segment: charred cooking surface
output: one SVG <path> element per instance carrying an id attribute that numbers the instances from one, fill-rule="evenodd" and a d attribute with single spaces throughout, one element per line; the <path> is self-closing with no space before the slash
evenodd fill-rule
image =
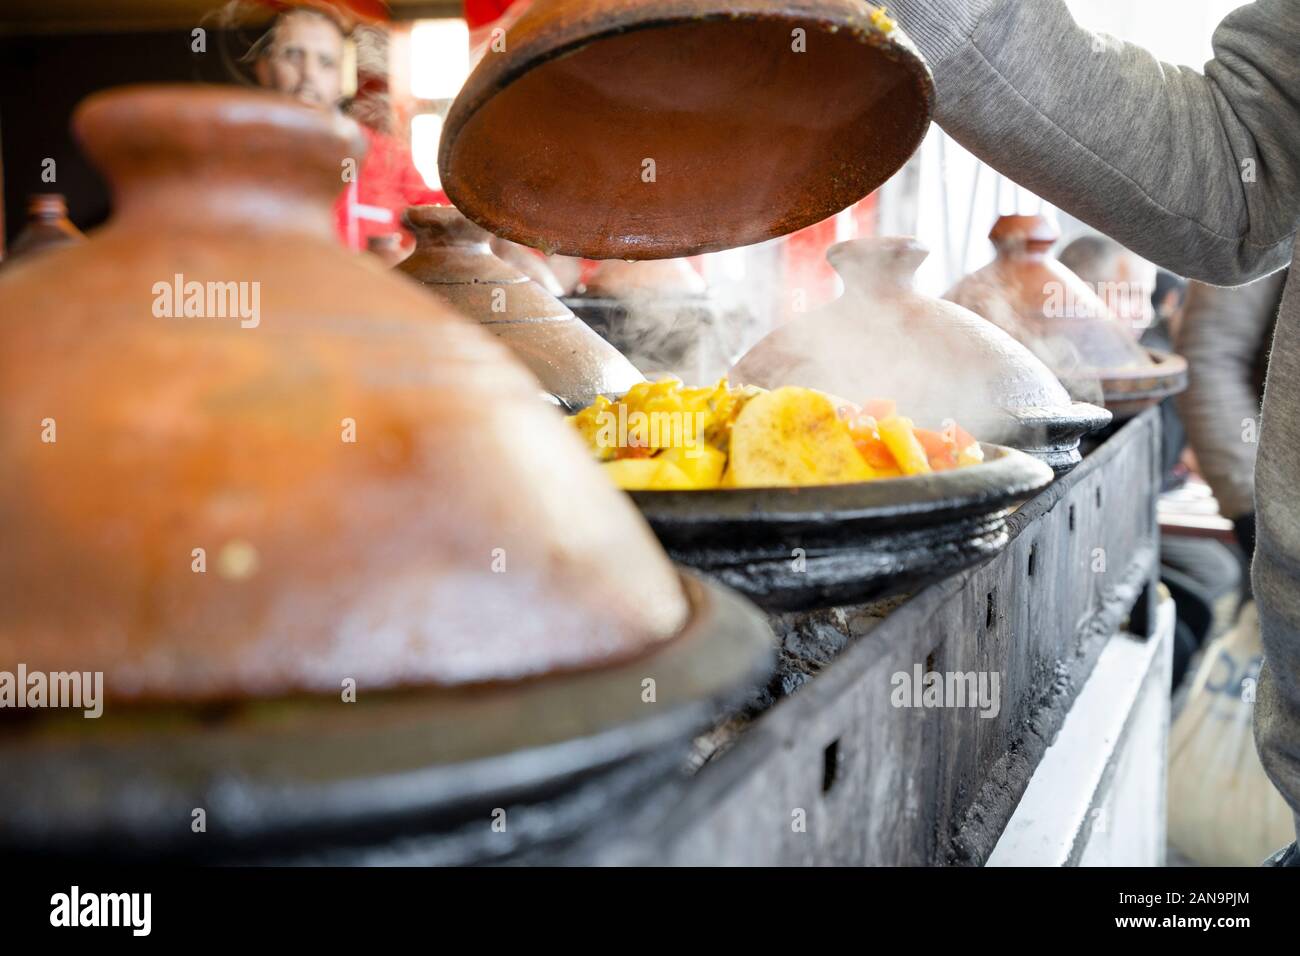
<path id="1" fill-rule="evenodd" d="M 688 865 L 723 859 L 736 864 L 979 865 L 987 858 L 1109 636 L 1122 627 L 1146 635 L 1158 575 L 1154 491 L 1158 480 L 1159 417 L 1149 410 L 1105 441 L 1080 467 L 1025 504 L 1009 518 L 1010 547 L 992 559 L 899 600 L 770 616 L 781 645 L 779 675 L 749 711 L 697 740 L 695 762 L 704 765 L 673 805 L 663 805 L 635 840 L 638 860 Z M 917 673 L 999 675 L 997 712 L 983 718 L 976 708 L 900 706 L 897 694 Z M 807 832 L 791 831 L 792 807 L 807 810 Z"/>
<path id="2" fill-rule="evenodd" d="M 354 705 L 302 697 L 208 709 L 111 708 L 97 721 L 46 713 L 24 725 L 0 725 L 0 851 L 36 854 L 183 857 L 225 862 L 264 855 L 345 854 L 387 840 L 422 834 L 447 835 L 447 846 L 424 851 L 457 862 L 493 859 L 573 833 L 573 808 L 637 779 L 642 789 L 652 789 L 640 765 L 679 765 L 691 734 L 746 703 L 772 667 L 772 635 L 761 615 L 735 596 L 690 577 L 682 582 L 691 599 L 692 617 L 679 638 L 636 659 L 600 669 L 528 681 L 449 690 L 362 694 Z M 536 817 L 507 840 L 465 840 L 468 821 L 483 822 L 497 806 L 533 807 Z M 188 825 L 193 807 L 207 808 L 209 826 L 203 841 L 196 845 Z"/>

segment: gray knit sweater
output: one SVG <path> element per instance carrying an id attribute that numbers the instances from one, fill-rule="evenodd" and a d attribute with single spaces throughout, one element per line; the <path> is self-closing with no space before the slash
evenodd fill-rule
<path id="1" fill-rule="evenodd" d="M 1159 62 L 1140 48 L 1085 31 L 1074 23 L 1062 0 L 893 0 L 886 5 L 932 64 L 938 87 L 937 122 L 977 157 L 1170 271 L 1217 285 L 1239 285 L 1291 264 L 1300 212 L 1300 0 L 1258 0 L 1230 13 L 1213 35 L 1214 58 L 1200 72 Z M 1256 468 L 1257 549 L 1253 579 L 1261 613 L 1266 661 L 1256 699 L 1254 731 L 1263 765 L 1300 819 L 1300 269 L 1293 268 L 1281 306 L 1266 389 Z"/>

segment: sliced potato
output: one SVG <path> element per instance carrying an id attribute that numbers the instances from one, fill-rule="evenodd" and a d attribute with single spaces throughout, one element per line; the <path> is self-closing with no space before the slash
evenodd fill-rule
<path id="1" fill-rule="evenodd" d="M 601 467 L 609 478 L 619 487 L 625 490 L 644 490 L 650 488 L 660 464 L 652 458 L 626 458 L 604 463 Z"/>
<path id="2" fill-rule="evenodd" d="M 605 463 L 601 466 L 610 478 L 621 489 L 630 491 L 647 490 L 695 490 L 691 478 L 672 462 L 656 458 L 627 458 Z"/>
<path id="3" fill-rule="evenodd" d="M 665 450 L 656 459 L 676 466 L 684 475 L 693 489 L 709 489 L 718 487 L 725 468 L 727 457 L 724 452 L 708 444 L 702 444 L 691 448 L 673 448 Z"/>
<path id="4" fill-rule="evenodd" d="M 697 490 L 691 478 L 680 468 L 672 462 L 658 458 L 659 467 L 654 476 L 650 490 L 674 491 L 683 490 Z"/>
<path id="5" fill-rule="evenodd" d="M 768 487 L 836 484 L 871 480 L 875 474 L 856 447 L 847 425 L 838 415 L 834 403 L 823 393 L 806 388 L 784 387 L 752 397 L 741 410 L 732 427 L 729 470 L 723 484 L 736 487 Z"/>

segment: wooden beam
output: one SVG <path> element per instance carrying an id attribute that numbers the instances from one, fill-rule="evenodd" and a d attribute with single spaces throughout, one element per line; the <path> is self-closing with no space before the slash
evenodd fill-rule
<path id="1" fill-rule="evenodd" d="M 215 21 L 225 4 L 220 0 L 116 0 L 110 5 L 100 0 L 6 0 L 0 8 L 0 35 L 36 35 L 54 33 L 91 33 L 144 32 L 192 27 Z M 461 0 L 388 0 L 394 21 L 460 16 L 463 10 Z M 245 0 L 239 12 L 255 24 L 258 14 L 258 4 Z"/>

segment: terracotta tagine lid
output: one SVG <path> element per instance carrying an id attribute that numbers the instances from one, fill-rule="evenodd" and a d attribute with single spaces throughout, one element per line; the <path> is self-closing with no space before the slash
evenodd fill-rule
<path id="1" fill-rule="evenodd" d="M 1186 364 L 1180 357 L 1149 353 L 1115 317 L 1102 296 L 1050 254 L 1061 234 L 1056 224 L 1043 215 L 1000 216 L 989 235 L 997 254 L 993 262 L 960 281 L 945 297 L 981 315 L 1021 341 L 1053 369 L 1074 397 L 1129 409 L 1132 400 L 1167 396 L 1186 387 Z"/>
<path id="2" fill-rule="evenodd" d="M 878 6 L 854 0 L 534 0 L 504 35 L 493 39 L 448 113 L 440 148 L 441 181 L 449 197 L 466 215 L 496 234 L 545 251 L 590 258 L 650 259 L 677 257 L 752 244 L 814 224 L 863 198 L 901 168 L 926 135 L 933 96 L 931 73 L 911 43 Z"/>
<path id="3" fill-rule="evenodd" d="M 787 323 L 761 340 L 730 371 L 734 383 L 770 387 L 793 385 L 817 388 L 855 403 L 874 398 L 892 399 L 920 424 L 932 427 L 952 418 L 981 440 L 1027 450 L 1062 472 L 1079 463 L 1078 438 L 1111 421 L 1105 410 L 1072 401 L 1063 386 L 1042 362 L 1007 334 L 962 307 L 915 292 L 912 278 L 929 251 L 909 237 L 855 239 L 832 246 L 826 256 L 844 281 L 845 294 L 827 307 Z"/>
<path id="4" fill-rule="evenodd" d="M 83 244 L 32 261 L 0 283 L 3 345 L 0 349 L 1 524 L 7 541 L 0 553 L 0 667 L 45 671 L 103 671 L 106 699 L 189 701 L 313 692 L 335 695 L 352 679 L 360 698 L 379 688 L 508 680 L 626 659 L 676 634 L 688 613 L 679 578 L 630 502 L 608 482 L 555 410 L 537 401 L 538 384 L 498 341 L 417 286 L 337 244 L 331 210 L 345 159 L 361 159 L 365 142 L 351 120 L 267 93 L 203 86 L 144 86 L 94 94 L 76 111 L 75 131 L 113 188 L 115 215 Z"/>
<path id="5" fill-rule="evenodd" d="M 420 282 L 457 311 L 479 323 L 508 345 L 539 379 L 544 389 L 568 409 L 576 410 L 593 402 L 597 395 L 621 394 L 645 379 L 630 362 L 535 281 L 491 253 L 490 235 L 451 206 L 409 206 L 403 220 L 416 236 L 416 250 L 397 268 Z"/>
<path id="6" fill-rule="evenodd" d="M 28 221 L 10 246 L 6 261 L 10 262 L 42 250 L 76 243 L 83 240 L 84 236 L 69 219 L 64 195 L 56 193 L 38 193 L 30 196 L 28 204 Z"/>
<path id="7" fill-rule="evenodd" d="M 366 246 L 367 252 L 375 257 L 387 267 L 392 268 L 405 259 L 409 252 L 404 246 L 402 233 L 396 232 L 382 235 L 372 236 L 367 239 Z"/>
<path id="8" fill-rule="evenodd" d="M 491 235 L 490 244 L 492 253 L 524 274 L 551 295 L 558 298 L 564 295 L 567 289 L 545 260 L 528 247 Z"/>
<path id="9" fill-rule="evenodd" d="M 703 278 L 686 259 L 677 258 L 644 261 L 606 260 L 598 264 L 584 283 L 586 296 L 620 299 L 633 299 L 653 297 L 674 298 L 700 297 L 706 294 L 708 288 Z"/>

